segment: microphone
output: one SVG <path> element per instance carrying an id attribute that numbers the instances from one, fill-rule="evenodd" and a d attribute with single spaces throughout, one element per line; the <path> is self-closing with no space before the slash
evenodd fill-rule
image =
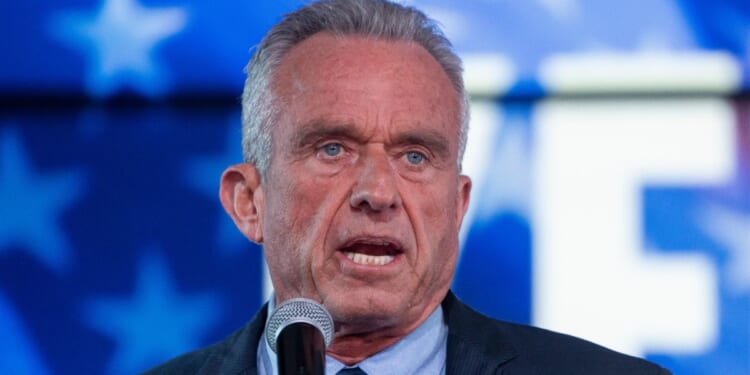
<path id="1" fill-rule="evenodd" d="M 268 319 L 265 332 L 267 341 L 272 350 L 277 354 L 277 362 L 280 375 L 301 375 L 305 374 L 314 375 L 325 373 L 325 355 L 326 347 L 332 342 L 334 327 L 333 320 L 325 308 L 316 302 L 305 298 L 294 298 L 283 302 L 276 308 Z"/>

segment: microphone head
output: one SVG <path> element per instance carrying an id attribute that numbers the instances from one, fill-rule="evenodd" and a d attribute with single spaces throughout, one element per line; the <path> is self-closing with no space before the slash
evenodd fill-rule
<path id="1" fill-rule="evenodd" d="M 277 339 L 284 328 L 294 323 L 307 323 L 317 328 L 323 335 L 326 347 L 329 346 L 333 338 L 334 326 L 332 318 L 328 312 L 323 306 L 312 300 L 304 298 L 294 298 L 285 301 L 278 305 L 267 320 L 265 333 L 267 341 L 272 350 L 277 354 Z"/>

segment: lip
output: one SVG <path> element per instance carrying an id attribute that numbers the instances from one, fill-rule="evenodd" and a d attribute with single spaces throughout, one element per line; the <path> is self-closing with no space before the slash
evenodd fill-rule
<path id="1" fill-rule="evenodd" d="M 386 251 L 388 255 L 399 255 L 405 252 L 403 243 L 399 240 L 395 238 L 387 236 L 355 236 L 350 238 L 341 245 L 337 247 L 337 252 L 344 252 L 344 250 L 358 244 L 388 247 L 390 250 Z"/>

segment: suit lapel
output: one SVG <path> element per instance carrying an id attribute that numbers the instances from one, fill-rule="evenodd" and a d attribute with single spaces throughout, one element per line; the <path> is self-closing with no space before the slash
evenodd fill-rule
<path id="1" fill-rule="evenodd" d="M 499 366 L 511 360 L 516 356 L 516 352 L 512 345 L 503 339 L 504 336 L 494 321 L 476 312 L 457 299 L 453 293 L 449 292 L 442 304 L 445 320 L 448 326 L 448 334 L 446 360 L 446 375 L 473 374 L 495 374 Z"/>

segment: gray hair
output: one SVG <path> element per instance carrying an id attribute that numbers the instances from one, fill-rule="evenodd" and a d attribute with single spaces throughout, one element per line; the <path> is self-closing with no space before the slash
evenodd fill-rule
<path id="1" fill-rule="evenodd" d="M 270 165 L 272 124 L 277 120 L 280 109 L 275 103 L 271 85 L 274 73 L 285 55 L 295 46 L 318 32 L 327 31 L 337 35 L 362 35 L 389 40 L 413 42 L 423 47 L 435 58 L 447 75 L 460 99 L 460 111 L 459 146 L 457 163 L 460 170 L 467 139 L 469 117 L 468 110 L 468 96 L 463 84 L 461 60 L 453 51 L 451 44 L 434 21 L 417 9 L 383 0 L 324 0 L 309 4 L 285 17 L 269 31 L 257 48 L 247 67 L 247 76 L 242 97 L 242 141 L 244 161 L 255 164 L 263 177 Z"/>

